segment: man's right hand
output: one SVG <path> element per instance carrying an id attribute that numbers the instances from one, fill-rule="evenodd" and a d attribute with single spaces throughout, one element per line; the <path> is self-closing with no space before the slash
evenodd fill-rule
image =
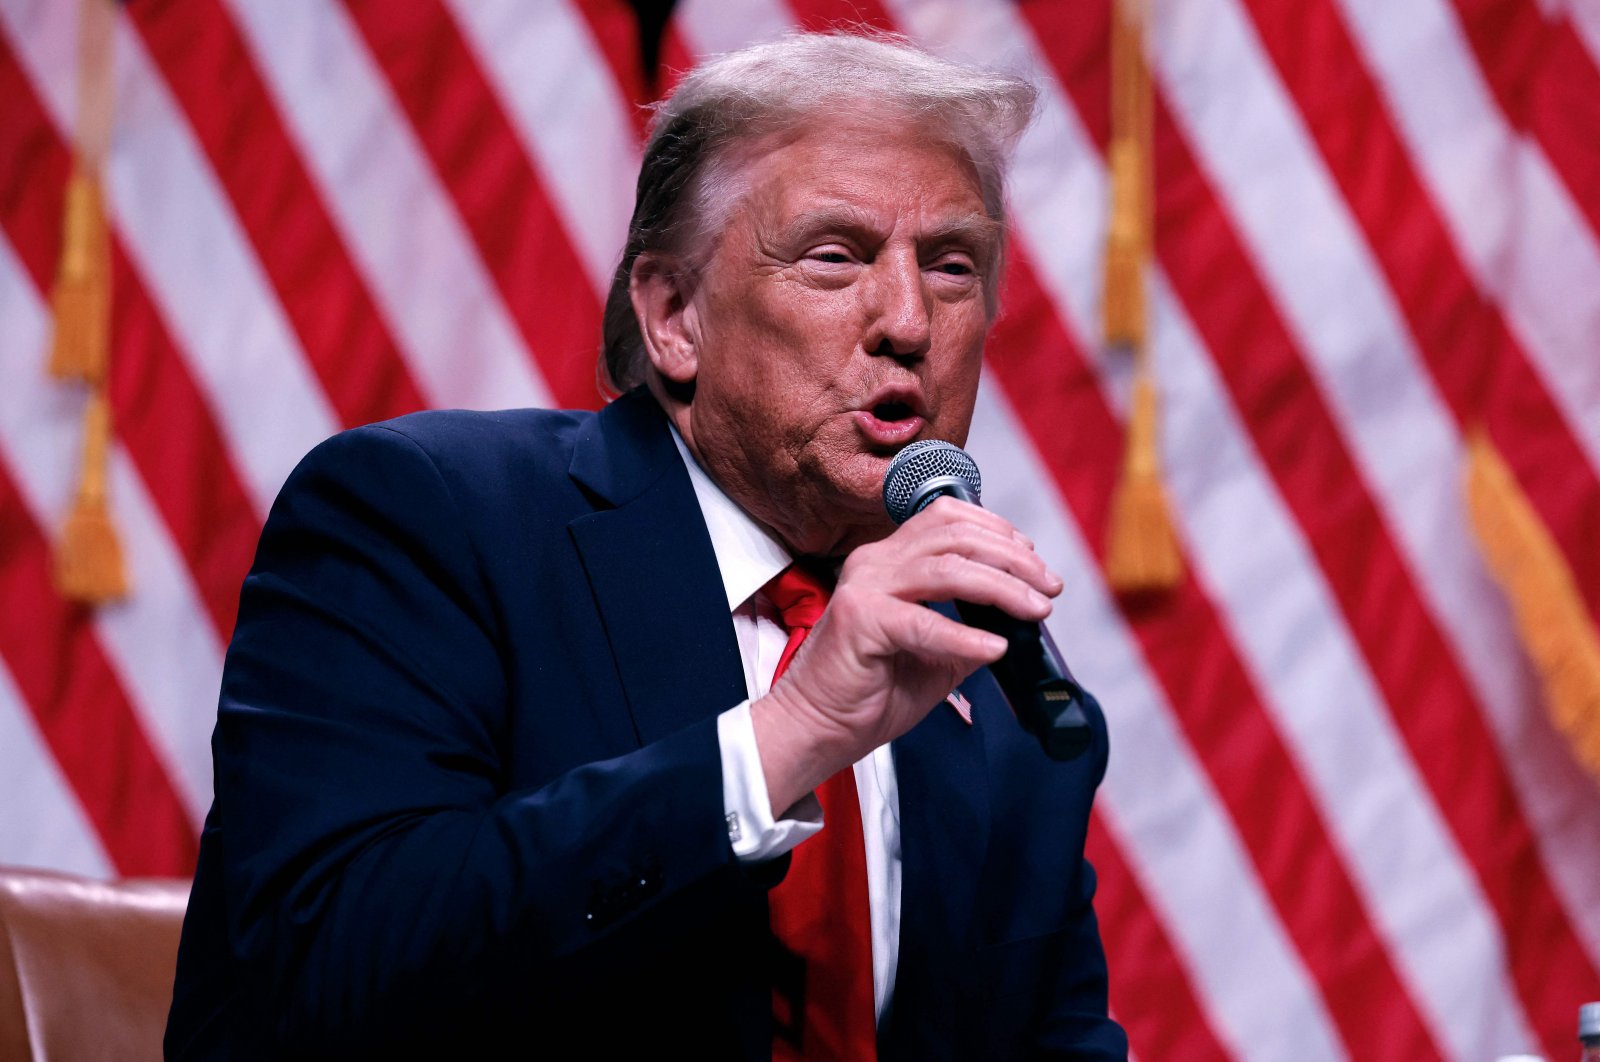
<path id="1" fill-rule="evenodd" d="M 928 601 L 960 600 L 996 606 L 1022 620 L 1044 620 L 1064 584 L 1038 557 L 1030 540 L 1002 517 L 979 507 L 943 497 L 881 541 L 858 548 L 847 558 L 828 608 L 770 694 L 752 703 L 751 716 L 774 816 L 780 816 L 827 777 L 910 729 L 976 668 L 1000 659 L 1007 645 L 1000 636 L 964 625 L 923 605 Z"/>

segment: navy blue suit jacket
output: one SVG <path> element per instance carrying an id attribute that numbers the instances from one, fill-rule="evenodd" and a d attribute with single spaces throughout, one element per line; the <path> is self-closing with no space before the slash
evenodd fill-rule
<path id="1" fill-rule="evenodd" d="M 688 478 L 653 400 L 635 392 L 599 412 L 424 413 L 343 433 L 313 450 L 285 485 L 264 530 L 227 659 L 213 744 L 216 788 L 183 937 L 167 1046 L 169 1057 L 482 1056 L 578 1053 L 611 1057 L 683 1043 L 700 1058 L 766 1058 L 769 1048 L 766 893 L 788 864 L 739 865 L 725 831 L 715 715 L 746 697 L 740 659 L 711 545 Z M 1107 762 L 1104 722 L 1096 716 L 1093 750 L 1072 764 L 1052 764 L 1015 724 L 986 671 L 963 686 L 976 711 L 972 728 L 942 707 L 895 744 L 903 846 L 902 930 L 893 1006 L 880 1031 L 883 1058 L 1123 1057 L 1126 1041 L 1106 1015 L 1104 960 L 1090 904 L 1095 878 L 1081 856 L 1090 801 Z"/>

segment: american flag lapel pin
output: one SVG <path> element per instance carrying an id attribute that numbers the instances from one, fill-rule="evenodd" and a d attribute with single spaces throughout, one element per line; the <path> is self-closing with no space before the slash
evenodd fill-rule
<path id="1" fill-rule="evenodd" d="M 972 725 L 972 707 L 970 703 L 960 690 L 956 689 L 947 696 L 946 700 L 969 726 Z"/>

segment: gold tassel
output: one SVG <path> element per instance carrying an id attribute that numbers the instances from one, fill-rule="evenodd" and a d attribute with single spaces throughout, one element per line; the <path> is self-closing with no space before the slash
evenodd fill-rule
<path id="1" fill-rule="evenodd" d="M 1109 584 L 1120 593 L 1144 593 L 1168 590 L 1182 581 L 1183 567 L 1160 470 L 1158 401 L 1149 352 L 1144 268 L 1153 251 L 1153 213 L 1152 85 L 1141 38 L 1149 15 L 1144 0 L 1121 0 L 1114 7 L 1112 33 L 1112 130 L 1109 162 L 1112 203 L 1105 258 L 1104 321 L 1107 345 L 1128 350 L 1135 361 L 1135 384 L 1124 461 L 1112 501 L 1105 564 Z"/>
<path id="2" fill-rule="evenodd" d="M 1557 727 L 1570 742 L 1578 759 L 1596 779 L 1600 779 L 1600 635 L 1589 617 L 1571 571 L 1547 529 L 1488 436 L 1480 430 L 1469 437 L 1466 482 L 1467 503 L 1475 535 L 1488 566 L 1510 602 L 1518 635 L 1540 678 L 1547 706 Z"/>
<path id="3" fill-rule="evenodd" d="M 1108 344 L 1140 349 L 1146 342 L 1145 322 L 1146 313 L 1142 275 L 1145 258 L 1142 219 L 1136 193 L 1142 167 L 1137 145 L 1119 139 L 1110 145 L 1110 167 L 1112 191 L 1112 206 L 1104 262 L 1104 330 Z"/>
<path id="4" fill-rule="evenodd" d="M 111 295 L 110 242 L 101 179 L 110 144 L 114 105 L 113 74 L 114 5 L 108 0 L 81 0 L 79 11 L 78 100 L 74 164 L 66 192 L 62 251 L 51 296 L 54 327 L 48 370 L 57 378 L 85 381 L 91 389 L 84 413 L 82 465 L 78 488 L 54 555 L 57 590 L 70 599 L 94 606 L 126 596 L 129 582 L 121 546 L 109 512 L 107 479 L 112 417 L 108 398 Z"/>
<path id="5" fill-rule="evenodd" d="M 54 330 L 48 371 L 57 379 L 77 379 L 96 385 L 105 379 L 109 345 L 110 283 L 109 241 L 99 180 L 80 164 L 75 166 L 67 188 L 62 251 L 51 296 Z"/>
<path id="6" fill-rule="evenodd" d="M 84 440 L 82 469 L 76 497 L 56 552 L 56 576 L 58 588 L 65 597 L 91 605 L 102 604 L 125 596 L 129 586 L 121 547 L 109 514 L 107 495 L 107 472 L 111 431 L 109 403 L 103 387 L 91 394 L 84 416 Z"/>
<path id="7" fill-rule="evenodd" d="M 1183 578 L 1183 567 L 1161 477 L 1158 451 L 1157 396 L 1148 374 L 1142 371 L 1135 384 L 1133 407 L 1128 426 L 1125 460 L 1113 498 L 1106 561 L 1107 578 L 1115 591 L 1129 593 L 1165 590 L 1176 586 Z"/>
<path id="8" fill-rule="evenodd" d="M 1149 139 L 1150 82 L 1141 42 L 1141 0 L 1122 0 L 1114 5 L 1111 44 L 1111 141 L 1109 147 L 1109 164 L 1111 204 L 1104 263 L 1104 332 L 1107 343 L 1142 349 L 1146 340 L 1143 268 L 1151 246 L 1151 217 Z"/>

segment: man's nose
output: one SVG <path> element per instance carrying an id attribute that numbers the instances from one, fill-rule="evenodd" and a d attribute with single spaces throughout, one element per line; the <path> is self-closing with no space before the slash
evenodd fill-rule
<path id="1" fill-rule="evenodd" d="M 882 254 L 874 264 L 871 294 L 871 310 L 873 317 L 865 345 L 867 352 L 903 358 L 919 358 L 927 353 L 931 340 L 932 297 L 914 254 Z"/>

